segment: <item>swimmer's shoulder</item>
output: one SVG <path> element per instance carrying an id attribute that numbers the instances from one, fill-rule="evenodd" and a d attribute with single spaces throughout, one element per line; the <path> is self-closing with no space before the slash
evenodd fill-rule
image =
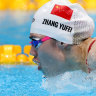
<path id="1" fill-rule="evenodd" d="M 92 43 L 90 43 L 91 45 L 90 50 L 87 57 L 88 63 L 89 66 L 91 70 L 96 70 L 96 37 L 94 38 L 92 38 L 90 42 Z"/>

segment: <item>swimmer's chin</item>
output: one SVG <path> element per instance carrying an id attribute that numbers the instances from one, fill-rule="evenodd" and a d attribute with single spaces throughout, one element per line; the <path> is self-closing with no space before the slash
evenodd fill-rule
<path id="1" fill-rule="evenodd" d="M 54 77 L 64 73 L 65 72 L 61 72 L 57 71 L 57 72 L 53 70 L 52 72 L 50 69 L 42 68 L 42 67 L 38 65 L 38 70 L 42 72 L 44 76 L 44 78 Z"/>
<path id="2" fill-rule="evenodd" d="M 42 72 L 44 76 L 44 77 L 48 78 L 49 77 L 54 77 L 58 75 L 63 74 L 65 71 L 62 69 L 60 72 L 58 69 L 56 66 L 48 66 L 52 64 L 40 63 L 38 65 L 38 70 Z M 56 67 L 55 69 L 52 67 Z"/>

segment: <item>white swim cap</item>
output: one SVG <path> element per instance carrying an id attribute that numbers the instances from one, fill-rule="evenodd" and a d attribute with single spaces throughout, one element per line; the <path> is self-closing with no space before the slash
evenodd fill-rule
<path id="1" fill-rule="evenodd" d="M 43 6 L 35 13 L 31 27 L 31 33 L 36 33 L 48 36 L 62 42 L 69 44 L 78 44 L 85 39 L 86 39 L 91 36 L 92 36 L 92 34 L 94 30 L 94 23 L 93 21 L 88 15 L 85 11 L 80 5 L 75 3 L 75 4 L 70 3 L 68 0 L 52 0 L 50 1 Z"/>

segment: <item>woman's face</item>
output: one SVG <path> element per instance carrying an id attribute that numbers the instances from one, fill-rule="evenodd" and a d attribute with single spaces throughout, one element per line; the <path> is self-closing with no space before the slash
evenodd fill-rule
<path id="1" fill-rule="evenodd" d="M 38 67 L 45 75 L 46 76 L 54 76 L 64 72 L 74 70 L 79 68 L 80 67 L 78 63 L 76 66 L 75 60 L 76 62 L 75 58 L 76 60 L 75 56 L 76 52 L 76 48 L 70 45 L 65 44 L 58 42 L 57 41 L 53 39 L 50 39 L 42 43 L 40 47 L 37 49 L 32 46 L 31 48 L 30 55 L 31 53 L 34 57 L 34 61 L 37 61 L 39 63 Z M 37 37 L 41 39 L 45 37 L 46 36 L 31 33 L 30 36 Z"/>

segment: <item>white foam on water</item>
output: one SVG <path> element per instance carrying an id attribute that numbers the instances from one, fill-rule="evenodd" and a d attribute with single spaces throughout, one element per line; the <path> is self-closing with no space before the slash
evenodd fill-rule
<path id="1" fill-rule="evenodd" d="M 42 80 L 42 87 L 48 91 L 49 91 L 53 94 L 62 93 L 68 93 L 83 92 L 91 92 L 95 87 L 96 89 L 96 71 L 92 72 L 89 74 L 85 73 L 80 70 L 79 71 L 67 72 L 63 74 L 59 75 L 55 77 L 53 77 L 47 78 Z"/>

